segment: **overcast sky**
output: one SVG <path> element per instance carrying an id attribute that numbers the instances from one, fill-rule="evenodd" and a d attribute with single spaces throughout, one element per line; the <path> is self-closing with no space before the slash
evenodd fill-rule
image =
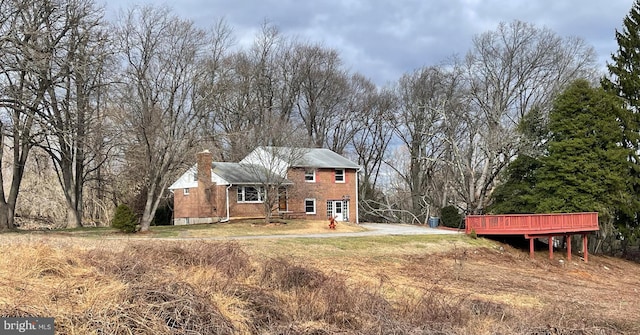
<path id="1" fill-rule="evenodd" d="M 295 37 L 303 41 L 316 42 L 339 51 L 345 67 L 353 72 L 358 72 L 380 85 L 395 81 L 402 75 L 423 66 L 440 64 L 452 55 L 462 56 L 470 49 L 472 36 L 496 28 L 499 22 L 508 22 L 516 19 L 534 24 L 539 27 L 546 26 L 562 36 L 579 36 L 595 48 L 602 68 L 616 49 L 615 30 L 621 28 L 623 19 L 630 11 L 634 0 L 410 0 L 180 0 L 157 2 L 168 5 L 181 17 L 190 19 L 203 28 L 210 27 L 217 19 L 224 18 L 232 29 L 239 45 L 247 45 L 251 43 L 265 21 L 272 23 L 286 36 Z M 130 2 L 123 0 L 111 0 L 107 5 L 107 12 L 110 17 L 120 9 L 128 7 Z"/>

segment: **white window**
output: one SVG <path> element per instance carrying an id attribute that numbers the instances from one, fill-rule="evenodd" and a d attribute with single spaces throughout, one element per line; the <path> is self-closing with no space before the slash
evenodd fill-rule
<path id="1" fill-rule="evenodd" d="M 315 182 L 315 169 L 305 169 L 305 182 Z"/>
<path id="2" fill-rule="evenodd" d="M 189 195 L 190 193 L 190 189 L 188 188 L 184 188 L 183 190 L 183 194 L 185 195 Z"/>
<path id="3" fill-rule="evenodd" d="M 335 172 L 335 182 L 338 183 L 344 183 L 345 181 L 345 173 L 344 169 L 336 169 Z"/>
<path id="4" fill-rule="evenodd" d="M 192 177 L 193 177 L 193 181 L 198 181 L 198 174 L 197 172 L 193 172 Z"/>
<path id="5" fill-rule="evenodd" d="M 344 219 L 344 221 L 349 221 L 349 201 L 343 201 L 344 211 L 344 215 L 343 213 Z"/>
<path id="6" fill-rule="evenodd" d="M 316 214 L 316 200 L 314 199 L 305 199 L 305 213 L 308 214 Z"/>
<path id="7" fill-rule="evenodd" d="M 327 212 L 327 218 L 333 217 L 333 200 L 332 202 L 331 200 L 326 202 Z"/>
<path id="8" fill-rule="evenodd" d="M 260 187 L 248 186 L 242 186 L 238 187 L 237 194 L 237 203 L 263 203 L 265 196 L 264 188 Z"/>

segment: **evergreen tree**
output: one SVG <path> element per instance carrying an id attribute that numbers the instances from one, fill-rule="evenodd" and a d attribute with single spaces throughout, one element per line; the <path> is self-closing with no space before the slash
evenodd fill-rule
<path id="1" fill-rule="evenodd" d="M 601 84 L 605 90 L 618 96 L 623 99 L 625 110 L 619 116 L 624 132 L 623 144 L 627 147 L 633 149 L 629 154 L 629 176 L 627 182 L 631 187 L 634 194 L 640 194 L 640 161 L 637 154 L 640 149 L 640 0 L 637 0 L 633 5 L 628 15 L 624 18 L 622 30 L 616 30 L 615 37 L 618 44 L 618 51 L 612 55 L 612 63 L 608 63 L 609 77 L 602 79 Z M 623 214 L 619 215 L 618 224 L 628 239 L 640 234 L 638 219 L 640 215 L 640 204 L 636 198 L 627 207 L 622 209 Z"/>
<path id="2" fill-rule="evenodd" d="M 136 216 L 130 207 L 126 205 L 122 204 L 116 208 L 114 216 L 112 220 L 112 227 L 118 229 L 123 232 L 128 233 L 134 233 L 136 230 L 137 220 Z"/>
<path id="3" fill-rule="evenodd" d="M 633 112 L 638 112 L 638 107 L 640 107 L 640 0 L 636 0 L 629 14 L 624 18 L 622 31 L 616 30 L 615 37 L 618 44 L 618 51 L 612 55 L 613 63 L 606 63 L 611 77 L 609 78 L 603 78 L 601 82 L 604 89 L 617 95 L 623 98 L 629 108 Z"/>
<path id="4" fill-rule="evenodd" d="M 596 211 L 600 213 L 601 223 L 612 223 L 620 210 L 627 210 L 632 200 L 632 191 L 628 184 L 629 174 L 629 157 L 635 150 L 622 145 L 624 134 L 621 118 L 626 112 L 619 98 L 606 92 L 601 88 L 593 88 L 586 80 L 578 80 L 570 85 L 556 100 L 550 115 L 549 127 L 550 133 L 546 156 L 541 158 L 542 165 L 536 174 L 536 193 L 538 201 L 537 211 L 542 213 L 547 212 L 571 212 Z"/>
<path id="5" fill-rule="evenodd" d="M 495 214 L 518 214 L 535 213 L 538 201 L 535 196 L 536 172 L 541 165 L 540 160 L 526 155 L 519 155 L 514 161 L 509 164 L 506 171 L 506 179 L 504 183 L 498 186 L 492 194 L 492 203 L 488 208 L 488 212 Z"/>

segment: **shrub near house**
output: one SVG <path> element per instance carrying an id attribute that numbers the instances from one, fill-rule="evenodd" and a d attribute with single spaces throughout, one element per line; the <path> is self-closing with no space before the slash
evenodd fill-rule
<path id="1" fill-rule="evenodd" d="M 131 208 L 126 205 L 122 204 L 116 207 L 114 216 L 112 220 L 112 227 L 118 229 L 123 232 L 128 233 L 132 233 L 136 231 L 137 220 L 135 215 Z"/>

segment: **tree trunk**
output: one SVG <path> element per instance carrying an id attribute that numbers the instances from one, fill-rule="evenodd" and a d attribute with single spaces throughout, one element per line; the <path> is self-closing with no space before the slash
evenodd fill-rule
<path id="1" fill-rule="evenodd" d="M 158 187 L 156 184 L 152 184 L 148 191 L 142 218 L 140 224 L 140 231 L 145 232 L 149 231 L 151 223 L 152 223 L 157 209 L 161 199 L 161 194 L 164 189 L 165 184 L 161 187 Z"/>
<path id="2" fill-rule="evenodd" d="M 15 207 L 8 204 L 3 201 L 0 201 L 0 231 L 6 231 L 15 229 L 14 219 Z"/>
<path id="3" fill-rule="evenodd" d="M 149 192 L 149 194 L 145 203 L 145 205 L 142 217 L 140 224 L 140 230 L 141 232 L 145 232 L 149 231 L 151 223 L 152 223 L 154 214 L 152 210 L 153 204 L 153 198 L 152 193 L 154 192 Z"/>
<path id="4" fill-rule="evenodd" d="M 81 220 L 80 216 L 78 212 L 71 204 L 66 204 L 68 205 L 67 214 L 67 219 L 66 228 L 78 228 L 82 226 L 81 224 Z"/>

